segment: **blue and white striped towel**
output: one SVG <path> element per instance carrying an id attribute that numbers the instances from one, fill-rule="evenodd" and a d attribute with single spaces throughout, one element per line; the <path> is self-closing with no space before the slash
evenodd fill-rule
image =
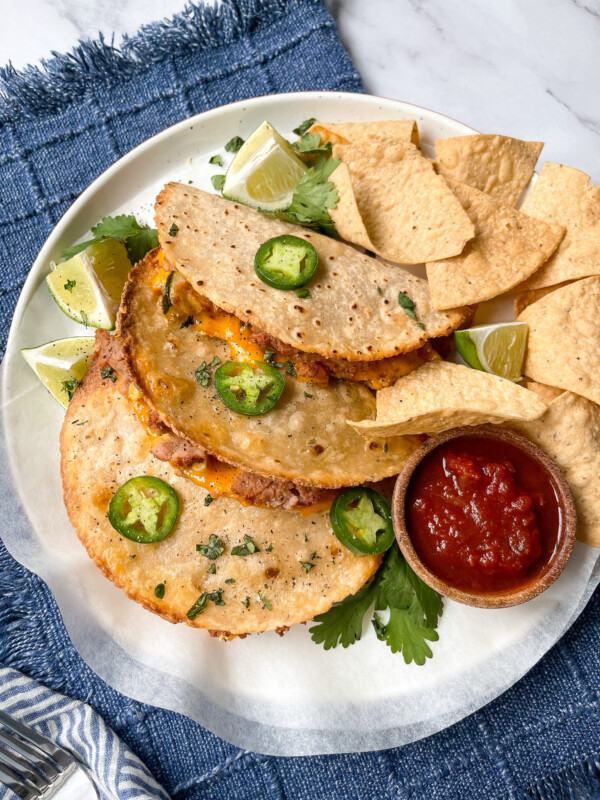
<path id="1" fill-rule="evenodd" d="M 84 703 L 54 692 L 12 669 L 0 667 L 0 709 L 29 725 L 75 755 L 87 767 L 96 784 L 101 800 L 169 800 L 168 795 L 156 782 L 142 762 L 131 752 L 91 707 Z M 9 790 L 0 785 L 0 800 L 8 800 L 15 797 Z"/>

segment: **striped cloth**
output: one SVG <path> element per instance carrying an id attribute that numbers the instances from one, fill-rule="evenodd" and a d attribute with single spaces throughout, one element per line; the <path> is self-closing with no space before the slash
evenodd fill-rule
<path id="1" fill-rule="evenodd" d="M 0 668 L 0 709 L 34 728 L 40 733 L 75 755 L 88 769 L 89 773 L 94 779 L 101 800 L 168 800 L 168 795 L 156 782 L 142 762 L 132 753 L 89 705 L 54 692 L 10 668 Z M 14 794 L 0 784 L 0 800 L 14 798 Z"/>

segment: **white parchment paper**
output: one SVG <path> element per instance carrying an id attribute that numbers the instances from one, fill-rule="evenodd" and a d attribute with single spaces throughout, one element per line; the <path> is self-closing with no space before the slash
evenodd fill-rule
<path id="1" fill-rule="evenodd" d="M 108 581 L 92 563 L 69 524 L 62 501 L 59 467 L 58 437 L 64 411 L 44 389 L 20 356 L 19 349 L 70 335 L 82 335 L 83 329 L 62 316 L 42 283 L 50 259 L 79 238 L 104 214 L 131 213 L 150 223 L 153 198 L 165 179 L 194 180 L 195 185 L 210 188 L 208 158 L 235 133 L 245 136 L 267 117 L 284 134 L 309 115 L 334 121 L 407 117 L 418 119 L 425 146 L 438 136 L 460 135 L 470 130 L 447 118 L 404 104 L 364 96 L 305 93 L 234 104 L 182 123 L 145 144 L 109 170 L 86 191 L 58 225 L 39 256 L 19 302 L 2 371 L 2 433 L 0 447 L 0 511 L 7 522 L 0 534 L 13 556 L 44 579 L 55 596 L 74 645 L 86 662 L 110 685 L 133 698 L 183 713 L 239 747 L 270 754 L 295 755 L 372 750 L 400 745 L 431 734 L 463 718 L 500 694 L 527 672 L 557 640 L 579 614 L 600 579 L 597 550 L 578 543 L 564 572 L 551 588 L 524 606 L 498 610 L 475 609 L 446 601 L 432 660 L 424 666 L 406 665 L 400 655 L 393 655 L 367 625 L 362 640 L 350 648 L 326 651 L 311 641 L 306 626 L 295 626 L 282 639 L 272 632 L 222 644 L 198 630 L 168 623 L 139 607 Z"/>

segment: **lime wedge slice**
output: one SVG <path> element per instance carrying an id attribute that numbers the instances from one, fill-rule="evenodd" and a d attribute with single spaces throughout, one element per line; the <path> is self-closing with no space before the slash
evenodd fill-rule
<path id="1" fill-rule="evenodd" d="M 60 265 L 46 277 L 46 282 L 54 299 L 62 311 L 70 318 L 89 327 L 101 328 L 112 330 L 115 326 L 118 303 L 107 293 L 95 272 L 87 249 Z"/>
<path id="2" fill-rule="evenodd" d="M 121 295 L 131 267 L 126 248 L 123 243 L 111 238 L 107 238 L 92 244 L 86 248 L 85 253 L 89 258 L 94 272 L 107 293 L 113 301 L 120 302 Z"/>
<path id="3" fill-rule="evenodd" d="M 469 366 L 514 381 L 520 381 L 527 339 L 528 327 L 525 322 L 511 322 L 476 326 L 469 329 L 454 331 L 454 340 L 458 353 Z"/>
<path id="4" fill-rule="evenodd" d="M 307 168 L 303 161 L 297 156 L 287 142 L 266 120 L 249 138 L 236 155 L 227 172 L 222 192 L 224 197 L 251 207 L 274 211 L 287 209 L 292 201 L 293 190 Z"/>
<path id="5" fill-rule="evenodd" d="M 76 387 L 86 372 L 90 357 L 94 348 L 94 337 L 72 337 L 47 343 L 34 348 L 21 349 L 21 353 L 26 361 L 33 370 L 41 382 L 57 401 L 66 407 Z"/>

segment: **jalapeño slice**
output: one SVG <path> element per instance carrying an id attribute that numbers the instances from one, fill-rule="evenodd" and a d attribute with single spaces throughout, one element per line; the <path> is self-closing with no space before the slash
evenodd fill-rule
<path id="1" fill-rule="evenodd" d="M 382 553 L 390 547 L 395 538 L 389 505 L 382 495 L 372 489 L 364 487 L 358 487 L 345 490 L 337 497 L 331 507 L 330 519 L 334 532 L 340 543 L 356 555 L 373 555 Z"/>
<path id="2" fill-rule="evenodd" d="M 142 544 L 157 542 L 165 538 L 171 531 L 176 523 L 179 511 L 179 501 L 176 493 L 172 487 L 161 479 L 152 476 L 142 475 L 129 480 L 118 489 L 109 504 L 108 519 L 111 524 L 123 537 Z"/>
<path id="3" fill-rule="evenodd" d="M 214 375 L 214 385 L 221 400 L 228 408 L 236 413 L 251 416 L 265 414 L 273 408 L 281 395 L 285 385 L 284 377 L 273 367 L 263 362 L 255 362 L 251 364 L 230 361 L 223 363 L 216 371 Z"/>
<path id="4" fill-rule="evenodd" d="M 271 287 L 282 290 L 298 289 L 306 285 L 314 277 L 318 263 L 318 253 L 311 243 L 299 237 L 287 234 L 269 239 L 261 245 L 255 256 L 255 272 L 262 281 Z"/>

